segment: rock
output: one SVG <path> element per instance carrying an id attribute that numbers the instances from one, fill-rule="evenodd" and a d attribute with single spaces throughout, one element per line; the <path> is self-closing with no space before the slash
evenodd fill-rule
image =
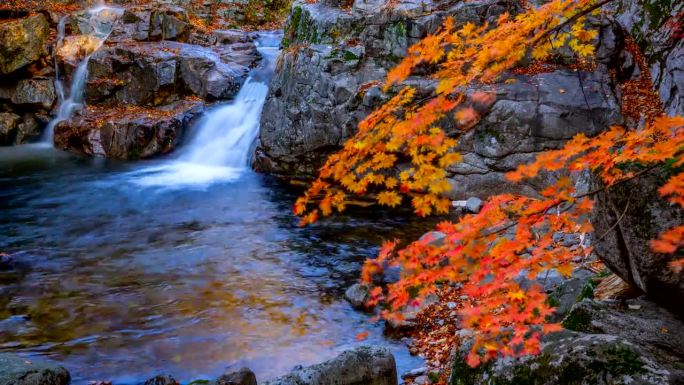
<path id="1" fill-rule="evenodd" d="M 145 158 L 170 152 L 180 141 L 184 133 L 194 120 L 203 110 L 203 103 L 198 101 L 181 101 L 170 105 L 154 108 L 131 108 L 123 110 L 90 107 L 82 114 L 60 123 L 55 127 L 55 147 L 82 154 L 122 159 L 134 159 Z"/>
<path id="2" fill-rule="evenodd" d="M 651 355 L 639 346 L 619 337 L 602 334 L 583 334 L 566 331 L 547 336 L 542 346 L 542 353 L 537 356 L 529 356 L 517 359 L 500 359 L 472 368 L 466 364 L 465 357 L 469 343 L 457 352 L 450 383 L 454 385 L 474 385 L 495 384 L 499 385 L 516 384 L 552 385 L 565 384 L 592 385 L 596 384 L 611 385 L 670 385 L 678 384 L 679 379 Z"/>
<path id="3" fill-rule="evenodd" d="M 249 72 L 249 66 L 256 62 L 258 55 L 252 42 L 246 49 L 241 42 L 239 47 L 226 46 L 210 48 L 175 42 L 164 41 L 149 43 L 119 43 L 109 47 L 104 47 L 94 54 L 89 64 L 89 77 L 85 92 L 88 104 L 118 105 L 122 103 L 140 105 L 161 105 L 173 102 L 185 95 L 194 95 L 210 100 L 230 98 L 236 94 Z"/>
<path id="4" fill-rule="evenodd" d="M 446 238 L 446 234 L 442 232 L 438 231 L 431 231 L 422 235 L 419 239 L 421 242 L 425 242 L 429 245 L 437 247 L 442 246 L 444 243 Z"/>
<path id="5" fill-rule="evenodd" d="M 363 309 L 367 307 L 366 303 L 369 298 L 369 294 L 370 288 L 366 285 L 356 283 L 348 288 L 345 292 L 345 299 L 355 308 L 359 309 Z"/>
<path id="6" fill-rule="evenodd" d="M 570 279 L 566 279 L 555 285 L 548 297 L 549 303 L 557 309 L 551 317 L 554 323 L 561 321 L 574 305 L 586 298 L 593 299 L 593 290 L 596 286 L 598 281 L 592 273 L 582 269 L 575 272 Z M 547 292 L 550 289 L 544 285 Z"/>
<path id="7" fill-rule="evenodd" d="M 312 3 L 298 1 L 293 4 L 282 45 L 291 48 L 282 52 L 262 114 L 259 140 L 253 165 L 259 171 L 292 176 L 309 176 L 314 175 L 329 154 L 337 149 L 354 133 L 359 122 L 388 97 L 378 87 L 384 80 L 388 69 L 393 67 L 406 53 L 408 46 L 439 27 L 442 20 L 448 15 L 455 16 L 456 23 L 494 21 L 497 14 L 504 10 L 497 1 L 488 1 L 447 3 L 409 0 L 396 7 L 386 7 L 378 2 L 354 1 L 352 14 L 335 6 L 336 1 Z M 430 81 L 422 80 L 425 85 Z"/>
<path id="8" fill-rule="evenodd" d="M 416 377 L 413 381 L 414 384 L 421 385 L 425 385 L 429 383 L 430 383 L 430 381 L 427 375 L 423 375 Z"/>
<path id="9" fill-rule="evenodd" d="M 648 175 L 618 185 L 597 195 L 591 220 L 596 234 L 606 234 L 594 242 L 594 251 L 614 273 L 631 285 L 640 289 L 655 301 L 680 313 L 684 313 L 681 303 L 684 299 L 684 276 L 670 268 L 668 264 L 672 259 L 672 255 L 653 253 L 648 240 L 655 239 L 664 231 L 684 222 L 684 210 L 661 197 L 657 190 L 668 179 L 668 173 L 664 170 L 655 170 Z M 595 182 L 594 188 L 599 188 L 602 184 Z"/>
<path id="10" fill-rule="evenodd" d="M 159 375 L 157 376 L 146 381 L 145 381 L 144 385 L 179 385 L 179 384 L 172 376 L 168 375 Z"/>
<path id="11" fill-rule="evenodd" d="M 18 82 L 15 93 L 13 94 L 11 99 L 12 103 L 19 105 L 36 105 L 48 110 L 51 108 L 56 100 L 56 94 L 54 84 L 54 79 L 48 78 L 34 78 L 30 79 L 23 79 Z"/>
<path id="12" fill-rule="evenodd" d="M 187 13 L 183 7 L 171 6 L 162 6 L 161 8 L 153 11 L 150 19 L 151 23 L 150 27 L 149 38 L 153 40 L 175 40 L 180 39 L 188 33 L 188 17 Z"/>
<path id="13" fill-rule="evenodd" d="M 38 60 L 42 55 L 46 54 L 46 44 L 50 29 L 48 21 L 43 14 L 38 13 L 20 19 L 4 20 L 0 24 L 0 74 L 8 74 L 28 65 Z"/>
<path id="14" fill-rule="evenodd" d="M 67 370 L 62 367 L 11 354 L 4 353 L 0 353 L 0 385 L 68 385 L 71 379 Z"/>
<path id="15" fill-rule="evenodd" d="M 298 367 L 289 374 L 275 379 L 266 383 L 268 385 L 387 385 L 398 385 L 395 359 L 388 349 L 374 346 L 365 346 L 344 352 L 334 359 L 319 364 L 304 368 Z"/>
<path id="16" fill-rule="evenodd" d="M 0 145 L 7 145 L 12 144 L 16 135 L 17 127 L 21 119 L 21 117 L 13 113 L 0 113 Z"/>
<path id="17" fill-rule="evenodd" d="M 217 385 L 257 385 L 256 375 L 248 368 L 242 368 L 237 371 L 225 374 L 219 377 L 216 382 Z"/>
<path id="18" fill-rule="evenodd" d="M 471 213 L 478 213 L 481 209 L 483 204 L 482 200 L 476 197 L 472 197 L 467 199 L 465 208 Z"/>
<path id="19" fill-rule="evenodd" d="M 421 367 L 409 371 L 401 375 L 401 378 L 404 379 L 408 378 L 412 378 L 426 374 L 428 370 L 427 367 Z"/>
<path id="20" fill-rule="evenodd" d="M 17 131 L 15 139 L 13 144 L 22 144 L 27 143 L 31 141 L 40 137 L 42 133 L 41 129 L 41 125 L 38 123 L 33 114 L 28 113 L 23 116 L 23 122 L 17 125 Z"/>
<path id="21" fill-rule="evenodd" d="M 564 327 L 571 330 L 587 333 L 618 335 L 658 356 L 661 361 L 667 361 L 674 366 L 684 355 L 684 345 L 680 342 L 684 340 L 684 323 L 669 311 L 642 297 L 641 297 L 625 301 L 627 306 L 619 302 L 584 300 L 574 306 L 563 322 Z"/>

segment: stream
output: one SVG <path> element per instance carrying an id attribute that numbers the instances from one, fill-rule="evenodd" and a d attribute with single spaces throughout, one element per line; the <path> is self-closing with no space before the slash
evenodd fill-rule
<path id="1" fill-rule="evenodd" d="M 117 384 L 137 384 L 158 374 L 170 374 L 185 383 L 197 379 L 214 379 L 228 369 L 246 366 L 255 371 L 260 382 L 289 372 L 295 365 L 306 365 L 332 358 L 342 351 L 361 344 L 377 344 L 389 347 L 396 357 L 399 373 L 421 365 L 420 359 L 410 356 L 404 343 L 384 337 L 381 324 L 370 324 L 370 315 L 353 310 L 343 298 L 343 291 L 357 279 L 363 259 L 374 254 L 383 240 L 391 238 L 414 238 L 425 230 L 426 223 L 391 211 L 358 210 L 314 226 L 299 229 L 291 207 L 300 191 L 274 179 L 253 173 L 246 165 L 258 130 L 258 120 L 277 53 L 278 36 L 264 33 L 258 45 L 264 59 L 232 102 L 213 107 L 188 135 L 184 145 L 172 156 L 154 160 L 127 162 L 74 156 L 39 144 L 0 148 L 0 250 L 13 256 L 10 266 L 0 267 L 0 351 L 56 360 L 70 370 L 73 384 L 86 384 L 92 380 L 107 380 Z M 359 343 L 355 335 L 368 330 L 368 339 Z"/>

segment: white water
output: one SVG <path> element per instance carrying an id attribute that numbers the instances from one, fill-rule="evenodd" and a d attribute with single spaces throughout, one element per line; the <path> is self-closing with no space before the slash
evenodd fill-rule
<path id="1" fill-rule="evenodd" d="M 145 168 L 131 174 L 134 183 L 141 186 L 156 187 L 205 187 L 213 183 L 235 181 L 247 170 L 250 152 L 259 130 L 259 120 L 268 90 L 267 83 L 273 72 L 278 49 L 279 38 L 269 34 L 263 34 L 259 41 L 258 49 L 263 59 L 259 67 L 254 70 L 231 103 L 217 107 L 207 113 L 194 128 L 195 135 L 179 153 L 176 159 L 159 166 Z"/>
<path id="2" fill-rule="evenodd" d="M 60 77 L 59 65 L 57 56 L 55 53 L 55 64 L 56 78 L 55 83 L 58 99 L 59 106 L 57 114 L 48 124 L 43 135 L 43 142 L 52 145 L 54 138 L 54 129 L 56 125 L 65 120 L 69 119 L 76 110 L 83 108 L 84 102 L 84 90 L 87 78 L 87 72 L 88 64 L 92 55 L 92 53 L 85 56 L 78 64 L 72 76 L 71 84 L 69 88 L 69 93 L 65 95 L 65 87 Z M 103 1 L 99 1 L 93 7 L 86 10 L 85 14 L 88 18 L 88 22 L 92 30 L 92 36 L 96 38 L 97 44 L 93 52 L 100 48 L 111 32 L 113 24 L 112 16 L 117 17 L 123 13 L 122 9 L 106 6 Z M 58 27 L 57 49 L 64 44 L 65 34 L 65 27 L 68 16 L 64 16 L 59 22 Z M 111 22 L 102 22 L 107 20 Z"/>

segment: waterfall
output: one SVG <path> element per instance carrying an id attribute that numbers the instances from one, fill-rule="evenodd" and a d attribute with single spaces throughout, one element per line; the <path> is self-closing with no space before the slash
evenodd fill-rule
<path id="1" fill-rule="evenodd" d="M 268 82 L 273 74 L 281 35 L 266 33 L 262 33 L 257 43 L 257 47 L 263 59 L 259 67 L 254 69 L 232 102 L 212 108 L 193 128 L 194 136 L 178 153 L 176 158 L 159 166 L 148 167 L 132 173 L 134 183 L 144 186 L 170 187 L 179 186 L 206 186 L 215 182 L 229 182 L 238 179 L 242 173 L 249 169 L 248 162 L 252 146 L 258 133 L 260 116 L 268 91 Z"/>
<path id="2" fill-rule="evenodd" d="M 89 34 L 84 36 L 91 37 L 87 41 L 94 44 L 84 56 L 82 60 L 77 64 L 76 69 L 72 75 L 71 83 L 68 94 L 65 93 L 65 87 L 63 82 L 60 78 L 59 63 L 57 51 L 65 47 L 65 28 L 69 15 L 62 17 L 59 22 L 57 29 L 58 33 L 55 54 L 55 68 L 56 76 L 55 83 L 58 99 L 58 108 L 57 115 L 49 122 L 43 135 L 43 142 L 53 145 L 54 129 L 57 124 L 70 118 L 75 111 L 83 107 L 84 99 L 84 90 L 86 82 L 88 64 L 93 53 L 99 49 L 112 31 L 114 22 L 123 13 L 122 9 L 106 6 L 102 0 L 92 8 L 85 10 L 84 15 L 88 24 L 81 28 L 87 30 Z M 75 46 L 84 41 L 72 42 Z"/>

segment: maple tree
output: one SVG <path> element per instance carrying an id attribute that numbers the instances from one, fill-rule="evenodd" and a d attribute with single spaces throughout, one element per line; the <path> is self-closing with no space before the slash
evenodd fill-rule
<path id="1" fill-rule="evenodd" d="M 432 242 L 429 236 L 398 250 L 398 240 L 385 242 L 376 259 L 366 260 L 361 279 L 367 283 L 389 266 L 401 266 L 403 275 L 398 282 L 371 290 L 371 304 L 385 303 L 384 318 L 401 317 L 400 308 L 418 303 L 445 281 L 462 283 L 462 291 L 470 300 L 470 306 L 461 310 L 461 327 L 475 330 L 475 341 L 466 361 L 472 366 L 501 355 L 512 356 L 539 353 L 541 335 L 561 329 L 560 325 L 547 322 L 553 309 L 539 285 L 523 284 L 525 277 L 532 280 L 554 268 L 568 277 L 577 263 L 592 252 L 582 239 L 593 230 L 588 218 L 597 192 L 638 177 L 657 167 L 669 166 L 673 175 L 659 192 L 677 205 L 684 206 L 684 175 L 677 171 L 684 163 L 680 155 L 684 147 L 684 118 L 659 116 L 650 109 L 643 128 L 635 130 L 614 126 L 594 137 L 577 136 L 560 149 L 541 153 L 534 162 L 522 166 L 507 175 L 512 183 L 534 178 L 543 170 L 565 175 L 533 197 L 504 194 L 490 197 L 478 214 L 465 215 L 456 223 L 444 221 L 436 229 L 445 235 L 443 242 Z M 310 187 L 295 203 L 294 210 L 304 225 L 345 209 L 352 196 L 372 194 L 380 205 L 395 207 L 409 199 L 417 216 L 448 213 L 451 203 L 444 193 L 450 190 L 445 168 L 461 159 L 455 150 L 457 135 L 446 135 L 443 125 L 454 125 L 462 133 L 474 127 L 480 119 L 480 111 L 494 102 L 493 93 L 467 91 L 469 84 L 488 84 L 503 80 L 506 72 L 525 60 L 543 62 L 563 49 L 571 50 L 579 61 L 590 59 L 594 52 L 597 31 L 587 27 L 587 17 L 611 0 L 553 0 L 537 7 L 530 6 L 514 16 L 504 12 L 494 26 L 468 23 L 459 27 L 449 18 L 441 29 L 409 48 L 407 56 L 388 74 L 384 90 L 395 92 L 394 96 L 360 123 L 357 132 L 339 152 L 331 155 Z M 658 253 L 673 253 L 684 246 L 684 225 L 668 230 L 651 244 Z M 426 97 L 410 86 L 397 87 L 418 69 L 429 71 L 438 84 L 430 96 Z M 600 190 L 578 193 L 570 176 L 586 170 L 594 172 L 604 185 Z M 558 235 L 579 234 L 581 242 L 568 245 Z M 674 269 L 684 268 L 684 260 L 671 262 Z"/>

